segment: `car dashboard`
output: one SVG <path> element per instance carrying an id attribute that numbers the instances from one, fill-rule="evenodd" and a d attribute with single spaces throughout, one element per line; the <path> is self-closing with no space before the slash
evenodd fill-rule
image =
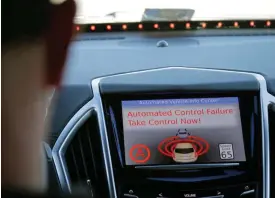
<path id="1" fill-rule="evenodd" d="M 172 197 L 213 197 L 217 198 L 246 197 L 260 198 L 272 196 L 271 186 L 274 179 L 271 174 L 274 163 L 272 156 L 272 143 L 275 116 L 275 65 L 274 61 L 275 39 L 273 30 L 266 31 L 256 30 L 239 30 L 235 32 L 203 30 L 198 33 L 174 32 L 148 32 L 80 34 L 71 46 L 63 81 L 59 90 L 55 92 L 52 102 L 54 108 L 50 134 L 46 142 L 52 150 L 52 157 L 48 156 L 52 169 L 51 181 L 56 180 L 56 188 L 63 192 L 73 193 L 78 185 L 84 186 L 92 197 Z"/>

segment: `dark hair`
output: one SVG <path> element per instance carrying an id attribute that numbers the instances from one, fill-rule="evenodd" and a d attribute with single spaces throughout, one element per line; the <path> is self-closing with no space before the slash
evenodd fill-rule
<path id="1" fill-rule="evenodd" d="M 1 11 L 2 15 L 2 45 L 9 44 L 7 43 L 18 41 L 26 41 L 35 39 L 42 35 L 47 29 L 49 24 L 50 16 L 50 4 L 49 0 L 1 0 L 2 7 Z"/>

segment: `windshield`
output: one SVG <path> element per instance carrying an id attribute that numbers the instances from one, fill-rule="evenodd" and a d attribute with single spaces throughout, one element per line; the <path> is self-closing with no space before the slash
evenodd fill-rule
<path id="1" fill-rule="evenodd" d="M 198 0 L 151 0 L 141 1 L 111 0 L 102 0 L 98 1 L 84 0 L 76 0 L 78 7 L 76 17 L 75 19 L 77 23 L 104 23 L 129 22 L 152 21 L 179 20 L 179 21 L 186 20 L 211 20 L 254 19 L 275 19 L 275 0 L 225 0 L 221 1 L 215 0 L 204 0 L 206 1 Z"/>
<path id="2" fill-rule="evenodd" d="M 193 153 L 194 151 L 194 149 L 192 148 L 187 148 L 181 149 L 177 148 L 176 150 L 175 148 L 175 153 L 186 154 Z"/>

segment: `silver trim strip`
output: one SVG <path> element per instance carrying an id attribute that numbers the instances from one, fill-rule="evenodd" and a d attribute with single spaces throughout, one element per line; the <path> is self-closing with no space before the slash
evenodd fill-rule
<path id="1" fill-rule="evenodd" d="M 104 159 L 105 167 L 108 183 L 110 198 L 116 198 L 117 196 L 114 177 L 109 145 L 108 136 L 106 128 L 104 115 L 99 86 L 100 81 L 105 78 L 117 76 L 121 76 L 131 74 L 140 73 L 163 70 L 176 69 L 191 70 L 210 71 L 214 71 L 230 73 L 236 73 L 250 75 L 254 76 L 258 80 L 260 87 L 261 107 L 262 117 L 261 115 L 263 137 L 262 141 L 263 167 L 263 198 L 270 198 L 270 168 L 269 137 L 268 128 L 269 130 L 268 119 L 268 104 L 275 103 L 275 97 L 268 93 L 267 88 L 266 81 L 262 75 L 254 73 L 234 71 L 223 70 L 213 69 L 195 68 L 177 67 L 168 67 L 166 68 L 150 69 L 148 70 L 132 72 L 127 73 L 108 76 L 103 77 L 95 79 L 91 82 L 94 95 L 94 98 L 81 108 L 72 118 L 63 130 L 60 135 L 53 149 L 53 157 L 54 161 L 62 188 L 66 192 L 71 190 L 69 177 L 67 173 L 66 164 L 63 156 L 70 139 L 66 136 L 73 137 L 76 131 L 74 126 L 78 127 L 81 125 L 77 122 L 82 119 L 86 113 L 92 109 L 95 109 L 98 114 L 99 126 Z"/>
<path id="2" fill-rule="evenodd" d="M 174 165 L 158 165 L 150 166 L 152 165 L 146 166 L 137 166 L 134 168 L 139 169 L 146 169 L 163 170 L 177 170 L 190 169 L 205 168 L 209 168 L 226 167 L 238 166 L 241 164 L 237 163 L 217 163 L 213 164 L 192 164 Z"/>
<path id="3" fill-rule="evenodd" d="M 94 97 L 92 100 L 95 106 L 95 110 L 96 110 L 99 123 L 99 128 L 101 139 L 101 143 L 103 154 L 104 164 L 107 178 L 108 182 L 108 186 L 110 198 L 117 198 L 117 196 L 115 182 L 113 171 L 112 161 L 111 157 L 108 137 L 106 124 L 104 115 L 103 106 L 100 93 L 99 87 L 99 83 L 101 79 L 100 78 L 92 81 L 92 87 L 94 95 Z"/>
<path id="4" fill-rule="evenodd" d="M 47 160 L 52 160 L 52 150 L 48 143 L 47 143 L 43 141 L 43 143 L 42 141 L 43 147 L 44 149 L 46 154 Z"/>
<path id="5" fill-rule="evenodd" d="M 254 193 L 255 191 L 253 188 L 252 190 L 246 191 L 242 193 L 241 193 L 240 197 L 246 195 Z"/>
<path id="6" fill-rule="evenodd" d="M 62 190 L 65 192 L 71 192 L 71 187 L 70 180 L 65 159 L 64 160 L 64 155 L 66 151 L 68 146 L 78 129 L 82 126 L 84 122 L 88 120 L 93 110 L 96 111 L 99 126 L 99 130 L 101 138 L 101 144 L 103 151 L 103 156 L 107 180 L 108 180 L 108 187 L 110 195 L 110 198 L 116 198 L 116 191 L 112 165 L 108 139 L 107 135 L 103 109 L 102 103 L 99 90 L 99 83 L 100 79 L 97 79 L 92 82 L 92 86 L 94 94 L 94 98 L 81 108 L 71 119 L 65 127 L 58 138 L 53 148 L 53 158 Z"/>
<path id="7" fill-rule="evenodd" d="M 71 141 L 78 130 L 83 124 L 84 122 L 88 120 L 92 112 L 90 103 L 89 101 L 86 105 L 77 112 L 65 127 L 58 138 L 52 150 L 52 154 L 57 173 L 60 183 L 62 190 L 67 193 L 67 192 L 71 192 L 70 178 L 69 178 L 66 161 L 65 162 L 64 156 L 68 146 Z"/>

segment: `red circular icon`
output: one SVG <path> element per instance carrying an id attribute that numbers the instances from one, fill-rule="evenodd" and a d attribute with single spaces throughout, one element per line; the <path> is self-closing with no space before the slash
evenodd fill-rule
<path id="1" fill-rule="evenodd" d="M 149 147 L 143 144 L 137 144 L 133 146 L 132 146 L 129 152 L 129 157 L 130 155 L 131 160 L 137 163 L 144 163 L 148 161 L 150 159 L 150 155 L 151 155 Z"/>

